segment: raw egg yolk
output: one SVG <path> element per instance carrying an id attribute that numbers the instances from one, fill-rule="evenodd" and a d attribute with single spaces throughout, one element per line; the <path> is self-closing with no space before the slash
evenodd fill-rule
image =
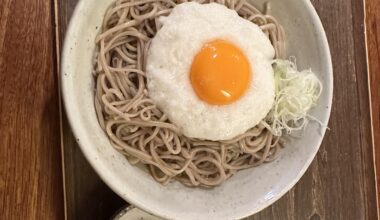
<path id="1" fill-rule="evenodd" d="M 225 40 L 214 40 L 203 45 L 201 49 L 195 57 L 191 66 L 190 75 L 190 81 L 195 92 L 200 99 L 212 105 L 227 105 L 239 99 L 246 91 L 250 83 L 251 73 L 249 62 L 243 52 L 237 47 Z"/>

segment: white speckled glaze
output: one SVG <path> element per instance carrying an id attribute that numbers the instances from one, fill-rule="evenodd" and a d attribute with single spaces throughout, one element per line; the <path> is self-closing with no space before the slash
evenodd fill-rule
<path id="1" fill-rule="evenodd" d="M 94 82 L 92 74 L 92 64 L 95 47 L 94 40 L 99 31 L 105 10 L 114 0 L 95 1 L 91 0 L 81 0 L 78 4 L 67 32 L 62 58 L 62 92 L 67 115 L 76 138 L 83 152 L 87 159 L 103 180 L 110 188 L 127 201 L 142 209 L 161 217 L 171 219 L 239 219 L 255 213 L 265 208 L 280 198 L 297 182 L 307 169 L 316 154 L 324 136 L 325 128 L 321 128 L 315 123 L 309 124 L 302 138 L 288 141 L 276 161 L 251 169 L 239 172 L 221 186 L 211 189 L 188 188 L 178 183 L 173 183 L 165 187 L 155 182 L 148 173 L 137 167 L 131 166 L 126 159 L 111 146 L 107 137 L 98 124 L 93 102 L 94 98 Z M 316 12 L 309 0 L 269 0 L 272 5 L 272 12 L 278 19 L 284 27 L 287 34 L 288 54 L 296 57 L 299 68 L 311 68 L 323 82 L 324 90 L 317 107 L 312 110 L 311 114 L 327 125 L 329 118 L 332 100 L 333 80 L 331 59 L 327 40 L 322 25 Z M 266 0 L 251 0 L 255 6 L 262 6 Z"/>

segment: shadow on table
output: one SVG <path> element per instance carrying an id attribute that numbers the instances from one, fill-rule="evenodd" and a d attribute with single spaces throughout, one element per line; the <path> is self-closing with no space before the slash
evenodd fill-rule
<path id="1" fill-rule="evenodd" d="M 67 219 L 70 220 L 90 219 L 95 220 L 100 219 L 98 220 L 110 219 L 116 211 L 128 204 L 118 196 L 109 188 L 106 185 L 95 172 L 85 158 L 74 138 L 67 121 L 66 116 L 63 116 L 63 136 L 65 176 L 65 180 L 67 212 Z"/>

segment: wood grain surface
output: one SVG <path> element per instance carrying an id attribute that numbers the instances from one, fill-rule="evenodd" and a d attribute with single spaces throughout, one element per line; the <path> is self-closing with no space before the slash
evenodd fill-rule
<path id="1" fill-rule="evenodd" d="M 379 191 L 380 187 L 380 0 L 366 0 L 366 25 L 368 56 L 368 65 L 370 81 L 370 86 L 371 102 L 372 112 L 373 134 L 373 138 L 375 149 L 376 179 L 377 177 L 377 187 L 378 211 L 380 208 L 380 195 Z"/>
<path id="2" fill-rule="evenodd" d="M 50 1 L 39 0 L 27 1 L 1 0 L 0 5 L 0 219 L 4 220 L 17 219 L 63 219 L 63 196 L 61 163 L 59 117 L 57 77 L 55 59 L 53 23 L 52 5 Z"/>
<path id="3" fill-rule="evenodd" d="M 60 147 L 57 72 L 58 66 L 56 62 L 64 34 L 76 0 L 64 0 L 57 2 L 37 0 L 30 1 L 2 0 L 0 6 L 0 219 L 63 219 L 63 209 Z M 377 213 L 376 206 L 374 172 L 370 126 L 368 92 L 368 79 L 364 45 L 363 2 L 355 0 L 314 0 L 313 2 L 324 24 L 329 40 L 333 58 L 335 83 L 334 104 L 328 133 L 314 162 L 299 183 L 279 201 L 249 219 L 376 219 Z M 64 116 L 63 121 L 63 141 L 65 160 L 67 215 L 68 219 L 106 219 L 125 203 L 105 186 L 85 160 L 76 144 L 66 120 Z M 366 10 L 368 58 L 371 84 L 372 116 L 375 143 L 377 147 L 376 158 L 380 161 L 380 97 L 379 86 L 380 80 L 379 47 L 380 31 L 379 10 L 380 0 L 367 0 Z M 57 36 L 54 38 L 54 7 L 57 7 Z"/>
<path id="4" fill-rule="evenodd" d="M 246 219 L 354 219 L 376 219 L 377 215 L 371 131 L 369 109 L 368 81 L 364 37 L 364 6 L 362 1 L 352 0 L 314 0 L 312 2 L 318 11 L 327 33 L 333 59 L 334 75 L 334 97 L 332 113 L 329 126 L 331 130 L 326 134 L 324 141 L 318 154 L 311 166 L 298 184 L 280 200 L 263 211 Z M 107 201 L 119 201 L 121 200 L 100 183 L 96 176 L 86 164 L 75 143 L 72 139 L 69 129 L 66 125 L 64 131 L 65 141 L 65 148 L 69 153 L 65 154 L 66 160 L 73 161 L 85 167 L 91 179 L 98 185 L 95 189 L 107 196 Z M 60 36 L 62 40 L 66 26 L 76 0 L 60 1 L 58 13 L 61 22 L 59 26 L 61 31 Z M 75 211 L 82 201 L 74 200 L 76 195 L 67 193 L 70 216 L 75 216 Z M 67 179 L 77 181 L 84 176 L 79 176 L 69 164 L 66 170 Z M 88 186 L 80 184 L 66 182 L 68 189 L 79 192 Z M 114 206 L 112 210 L 116 209 L 120 206 Z M 93 200 L 94 204 L 101 202 Z M 92 216 L 97 216 L 96 211 Z M 82 195 L 86 197 L 86 191 Z"/>

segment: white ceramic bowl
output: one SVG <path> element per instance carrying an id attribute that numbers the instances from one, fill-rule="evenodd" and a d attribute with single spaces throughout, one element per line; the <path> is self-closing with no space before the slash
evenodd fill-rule
<path id="1" fill-rule="evenodd" d="M 94 108 L 94 82 L 92 74 L 92 64 L 95 45 L 94 40 L 99 31 L 105 11 L 113 0 L 81 0 L 78 5 L 72 18 L 66 37 L 62 60 L 62 89 L 65 107 L 71 125 L 78 142 L 86 158 L 108 186 L 120 196 L 129 202 L 142 209 L 161 217 L 172 219 L 236 219 L 245 217 L 260 211 L 274 202 L 286 193 L 300 178 L 309 166 L 318 150 L 326 130 L 315 123 L 309 124 L 303 137 L 286 143 L 287 147 L 281 151 L 279 158 L 275 161 L 253 169 L 249 169 L 238 173 L 221 186 L 210 190 L 185 187 L 178 183 L 173 183 L 165 187 L 155 182 L 149 174 L 138 168 L 130 165 L 127 160 L 110 145 L 107 137 L 98 124 Z M 329 118 L 332 98 L 333 80 L 331 59 L 328 44 L 323 27 L 317 14 L 309 0 L 270 0 L 274 14 L 284 27 L 287 34 L 288 54 L 296 57 L 299 68 L 311 68 L 323 82 L 324 90 L 317 107 L 310 113 L 327 125 Z M 256 6 L 262 6 L 266 0 L 252 0 Z"/>

